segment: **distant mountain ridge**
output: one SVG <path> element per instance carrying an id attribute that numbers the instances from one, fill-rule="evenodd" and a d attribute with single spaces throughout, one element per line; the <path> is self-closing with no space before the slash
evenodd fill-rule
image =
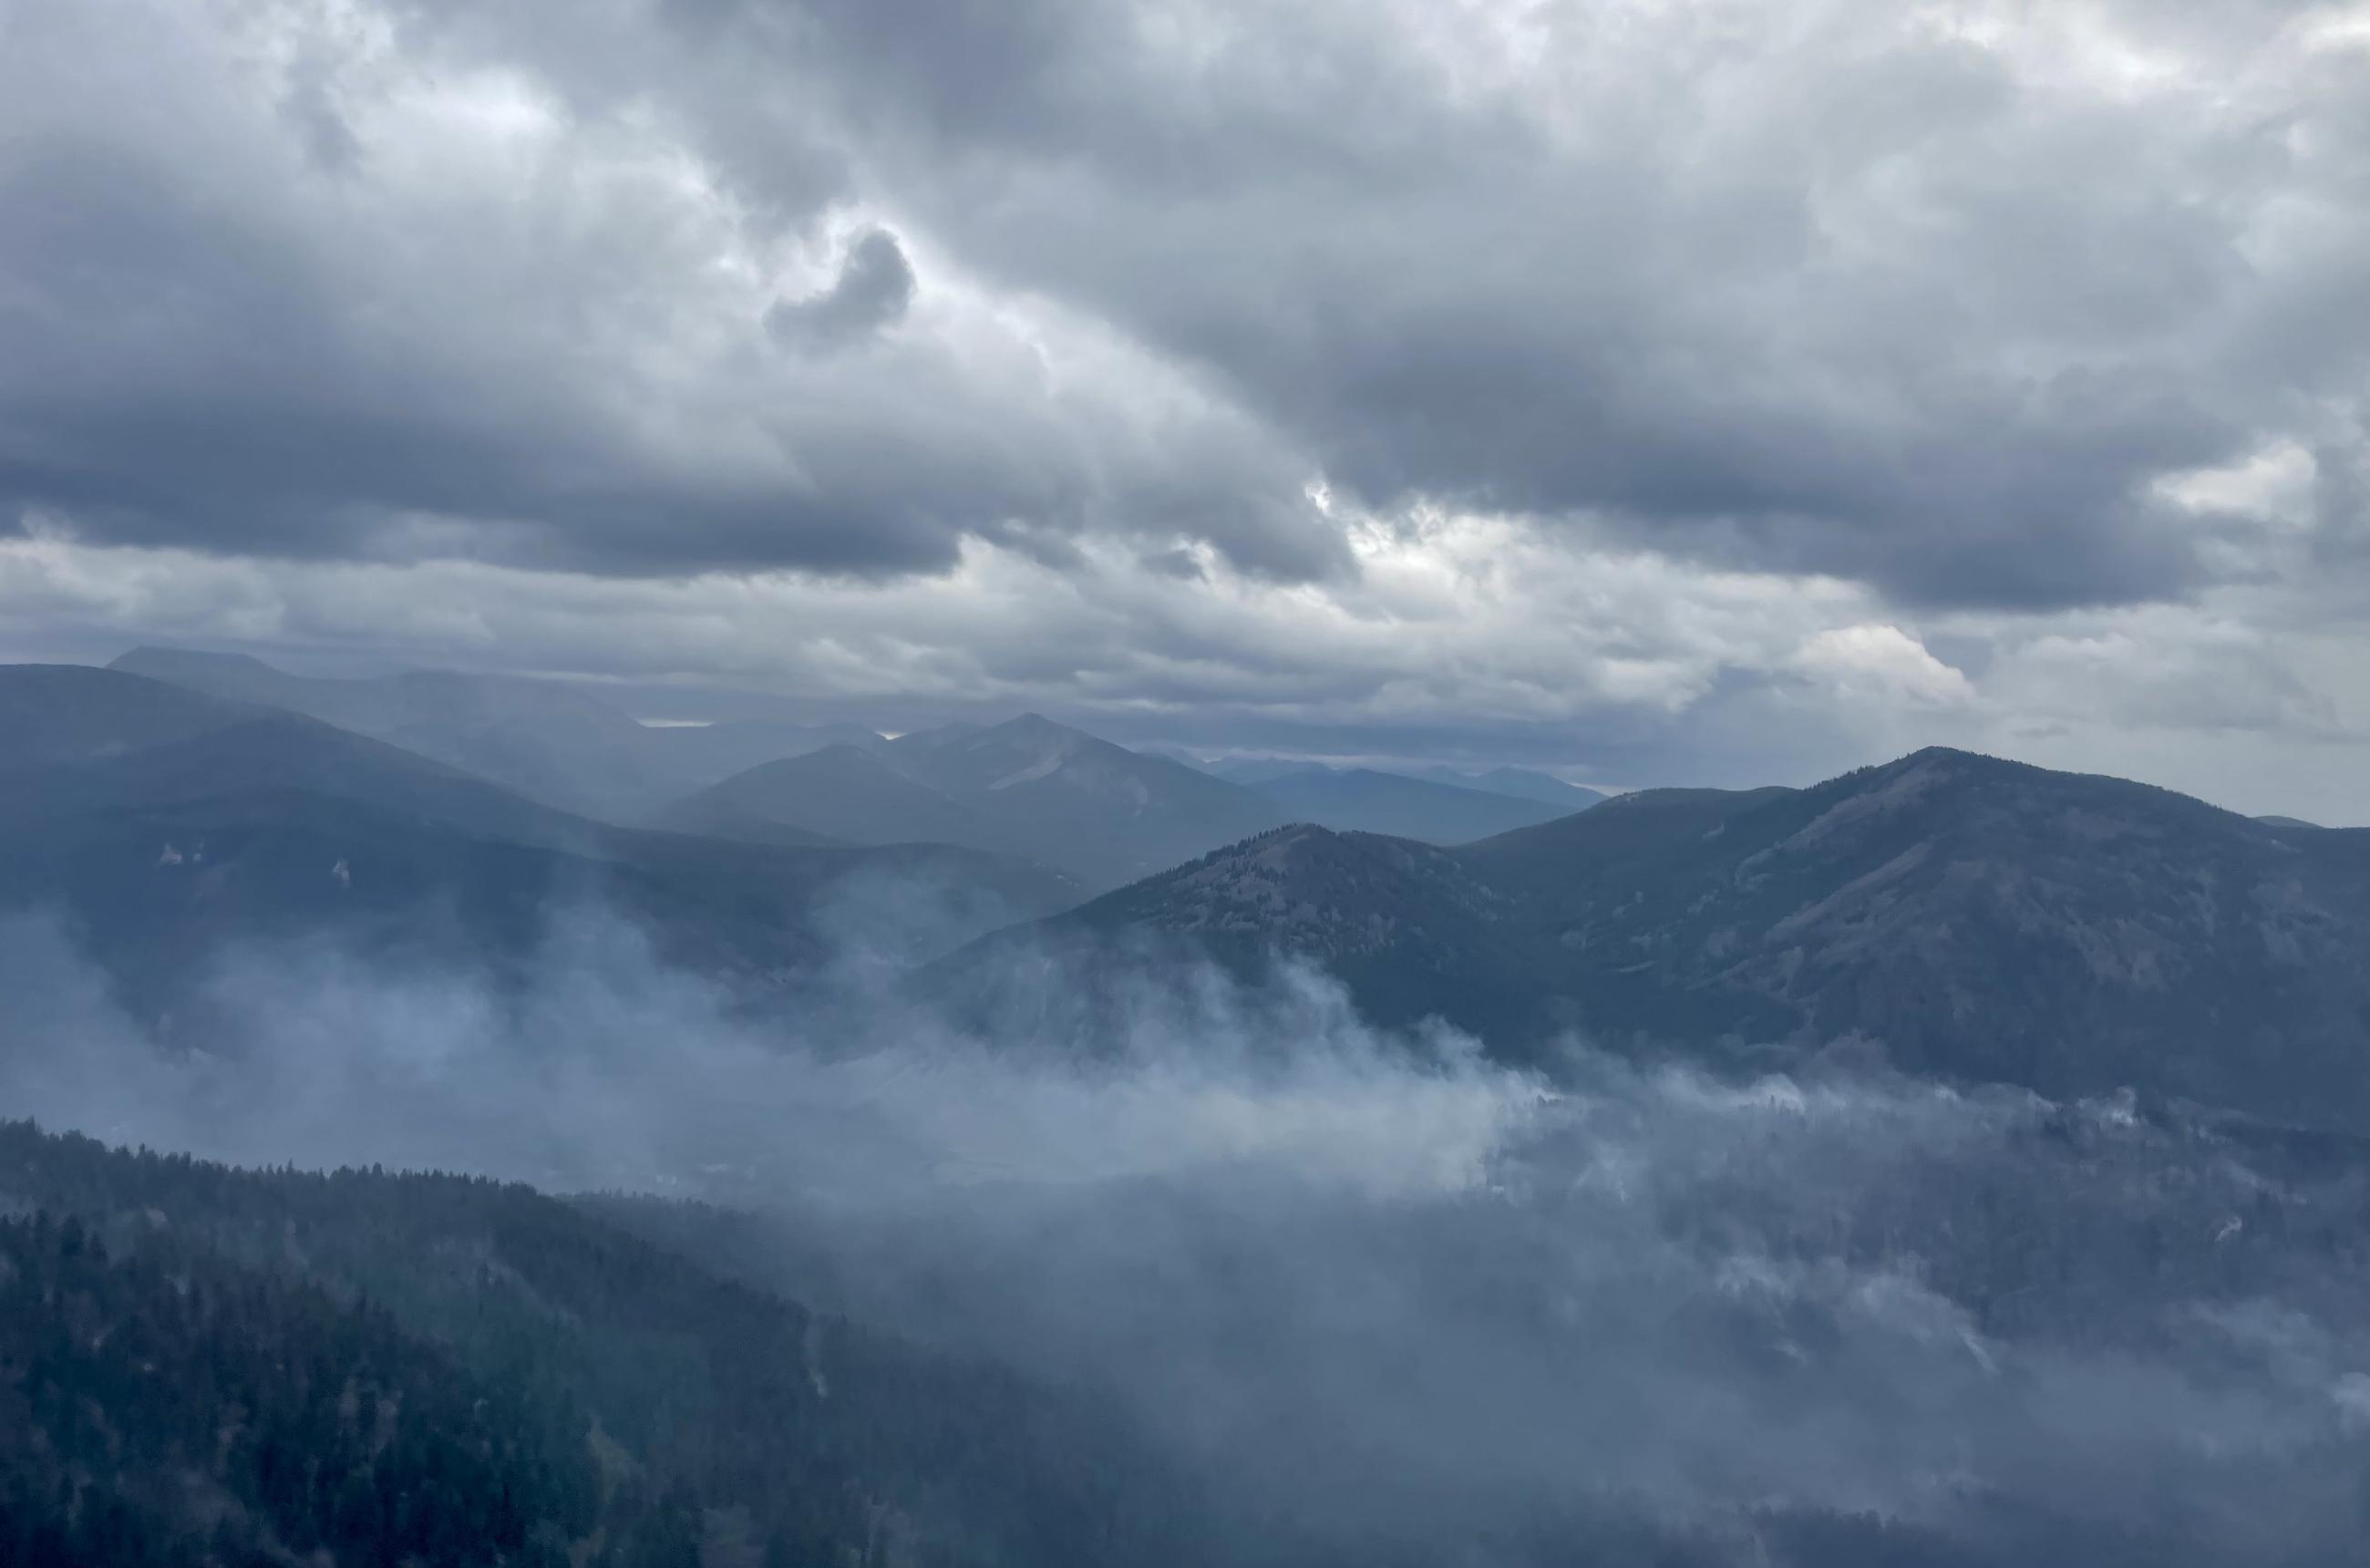
<path id="1" fill-rule="evenodd" d="M 556 908 L 594 905 L 644 925 L 665 958 L 705 972 L 757 978 L 795 972 L 829 956 L 828 907 L 868 880 L 898 887 L 915 917 L 903 933 L 922 956 L 1009 921 L 1068 906 L 1082 891 L 1062 874 L 1011 859 L 950 847 L 756 846 L 619 827 L 566 813 L 396 746 L 291 712 L 235 702 L 118 671 L 75 666 L 0 665 L 0 906 L 60 913 L 142 1008 L 161 1008 L 224 944 L 258 939 L 333 937 L 378 951 L 392 946 L 479 963 L 524 959 Z"/>
<path id="2" fill-rule="evenodd" d="M 857 725 L 803 726 L 760 719 L 709 725 L 645 725 L 581 689 L 558 681 L 427 671 L 354 680 L 297 676 L 250 657 L 144 646 L 109 666 L 227 700 L 296 713 L 396 745 L 576 813 L 620 823 L 771 845 L 939 843 L 1042 862 L 1099 889 L 1118 886 L 1253 832 L 1296 819 L 1441 843 L 1466 842 L 1587 807 L 1603 798 L 1543 774 L 1505 767 L 1470 776 L 1432 768 L 1433 778 L 1297 762 L 1231 768 L 1249 783 L 1154 752 L 1134 752 L 1032 713 L 990 726 L 960 721 L 889 739 Z"/>
<path id="3" fill-rule="evenodd" d="M 1241 969 L 1272 953 L 1305 955 L 1339 974 L 1364 1007 L 1387 1022 L 1441 1015 L 1516 1057 L 1547 1052 L 1567 1031 L 1611 1044 L 1734 1055 L 1839 1049 L 1879 1056 L 1908 1070 L 2077 1096 L 2133 1088 L 2302 1124 L 2370 1129 L 2370 831 L 2300 830 L 2265 825 L 2163 790 L 1935 748 L 1801 790 L 1646 790 L 1543 824 L 1449 850 L 1305 827 L 1228 848 L 947 961 L 946 973 L 984 973 L 980 952 L 1041 947 L 1090 965 L 1155 935 Z"/>
<path id="4" fill-rule="evenodd" d="M 1339 830 L 1383 834 L 1434 844 L 1458 844 L 1549 821 L 1575 808 L 1370 769 L 1291 773 L 1259 786 L 1260 792 L 1279 802 L 1292 816 Z"/>
<path id="5" fill-rule="evenodd" d="M 1098 887 L 1116 886 L 1283 820 L 1285 813 L 1266 798 L 1164 757 L 1138 754 L 1033 713 L 991 726 L 955 725 L 912 733 L 861 751 L 841 747 L 766 765 L 735 776 L 667 809 L 658 821 L 756 838 L 773 826 L 801 827 L 864 844 L 938 841 L 1025 857 L 1069 872 Z"/>
<path id="6" fill-rule="evenodd" d="M 1315 776 L 1363 773 L 1559 807 L 1563 813 L 1588 809 L 1611 797 L 1612 792 L 1572 784 L 1545 771 L 1503 766 L 1468 770 L 1444 764 L 1355 767 L 1296 757 L 1242 755 L 1190 763 L 1216 777 L 1259 789 Z"/>
<path id="7" fill-rule="evenodd" d="M 1404 768 L 1409 776 L 1441 784 L 1481 790 L 1561 807 L 1567 812 L 1588 809 L 1613 797 L 1613 791 L 1571 783 L 1544 771 L 1502 766 L 1469 772 L 1443 764 Z"/>
<path id="8" fill-rule="evenodd" d="M 117 939 L 122 965 L 167 969 L 222 932 L 290 928 L 357 909 L 399 926 L 435 899 L 457 897 L 470 941 L 512 947 L 553 896 L 596 887 L 668 934 L 685 961 L 752 973 L 814 952 L 805 923 L 823 888 L 862 870 L 919 869 L 968 891 L 949 932 L 1049 915 L 1099 889 L 1110 895 L 949 960 L 938 980 L 1034 944 L 1071 965 L 1207 954 L 1236 969 L 1297 953 L 1335 971 L 1381 1021 L 1446 1018 L 1514 1057 L 1538 1057 L 1564 1036 L 1764 1064 L 1838 1050 L 1920 1072 L 2081 1097 L 2123 1086 L 2305 1124 L 2370 1127 L 2370 832 L 2251 820 L 2162 790 L 1935 748 L 1805 789 L 1639 790 L 1575 813 L 1393 776 L 1298 770 L 1255 790 L 1032 716 L 834 745 L 764 763 L 678 801 L 657 833 L 619 828 L 553 809 L 408 751 L 249 701 L 104 671 L 15 667 L 0 674 L 0 865 L 13 892 L 64 900 Z M 1415 797 L 1424 809 L 1545 813 L 1552 819 L 1455 844 L 1490 818 L 1386 817 Z M 362 684 L 370 703 L 414 700 L 448 714 L 508 698 Z M 608 730 L 606 720 L 565 705 L 563 730 Z M 1359 825 L 1418 827 L 1447 849 Z M 275 671 L 226 664 L 274 690 Z"/>
<path id="9" fill-rule="evenodd" d="M 559 681 L 434 671 L 409 672 L 383 677 L 336 679 L 295 675 L 247 656 L 144 646 L 122 656 L 108 667 L 229 699 L 296 712 L 411 750 L 569 810 L 621 821 L 638 819 L 661 803 L 758 763 L 836 744 L 880 744 L 879 736 L 852 725 L 805 727 L 762 720 L 703 726 L 650 726 Z"/>
<path id="10" fill-rule="evenodd" d="M 978 846 L 996 838 L 993 826 L 949 796 L 911 777 L 887 749 L 838 745 L 764 764 L 737 774 L 657 815 L 655 822 L 690 831 L 763 841 L 779 834 L 820 834 L 842 842 L 868 844 L 927 841 Z"/>

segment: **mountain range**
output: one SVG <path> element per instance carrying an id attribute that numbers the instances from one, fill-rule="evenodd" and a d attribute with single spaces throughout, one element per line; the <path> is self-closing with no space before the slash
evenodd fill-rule
<path id="1" fill-rule="evenodd" d="M 1300 771 L 1274 778 L 1255 787 L 1294 820 L 1319 824 L 1339 830 L 1379 833 L 1438 844 L 1457 844 L 1540 824 L 1584 808 L 1587 802 L 1549 804 L 1532 799 L 1366 768 Z"/>
<path id="2" fill-rule="evenodd" d="M 1407 775 L 1438 784 L 1503 795 L 1562 808 L 1565 813 L 1587 809 L 1612 798 L 1613 791 L 1570 783 L 1552 774 L 1535 769 L 1503 767 L 1469 771 L 1440 764 L 1402 768 Z"/>
<path id="3" fill-rule="evenodd" d="M 2296 1124 L 2369 1129 L 2370 832 L 2268 825 L 2162 790 L 1936 748 L 1806 789 L 1643 790 L 1555 821 L 1451 849 L 1300 824 L 1252 839 L 942 961 L 934 981 L 975 1003 L 994 1003 L 1018 952 L 1051 953 L 1083 996 L 1131 967 L 1201 955 L 1239 973 L 1297 956 L 1335 974 L 1371 1015 L 1398 1024 L 1434 1015 L 1478 1033 L 1501 1054 L 1550 1061 L 1559 1038 L 1766 1066 L 1836 1054 L 1959 1081 L 2015 1083 L 2051 1095 L 2099 1094 L 2126 1087 Z"/>
<path id="4" fill-rule="evenodd" d="M 1099 888 L 1114 887 L 1255 832 L 1300 821 L 1443 844 L 1462 843 L 1551 820 L 1603 799 L 1546 776 L 1501 769 L 1503 789 L 1485 789 L 1386 772 L 1281 761 L 1225 769 L 1203 768 L 1168 753 L 1131 751 L 1031 713 L 993 727 L 951 726 L 873 744 L 842 744 L 760 765 L 678 801 L 651 819 L 666 826 L 766 843 L 803 832 L 857 844 L 935 841 L 1018 854 L 1059 868 Z"/>
<path id="5" fill-rule="evenodd" d="M 298 676 L 248 657 L 145 646 L 121 656 L 109 667 L 223 699 L 298 714 L 395 745 L 570 813 L 616 823 L 778 846 L 942 844 L 1037 861 L 1100 891 L 1290 819 L 1454 843 L 1537 822 L 1600 799 L 1543 774 L 1501 769 L 1489 784 L 1299 765 L 1257 789 L 1156 754 L 1133 752 L 1031 713 L 994 726 L 961 722 L 889 739 L 862 726 L 745 720 L 714 724 L 648 725 L 566 682 L 428 670 L 357 680 Z"/>
<path id="6" fill-rule="evenodd" d="M 2353 1562 L 2358 1556 L 2370 1133 L 2370 832 L 2245 818 L 2154 787 L 1933 748 L 1803 789 L 1636 790 L 1582 809 L 1390 773 L 1299 767 L 1243 784 L 1032 716 L 803 747 L 607 821 L 385 738 L 482 733 L 512 778 L 567 778 L 623 732 L 532 684 L 443 710 L 532 716 L 417 732 L 350 693 L 349 728 L 247 696 L 85 666 L 0 666 L 0 907 L 12 994 L 0 1031 L 12 1115 L 46 1093 L 86 1124 L 281 1158 L 277 1139 L 481 1148 L 495 1169 L 692 1195 L 553 1198 L 516 1184 L 368 1170 L 247 1171 L 0 1123 L 0 1563 L 466 1562 L 666 1568 L 811 1564 L 1592 1562 L 1855 1564 Z M 413 998 L 458 980 L 477 1053 L 361 1065 L 270 1028 L 276 998 L 309 999 L 306 943 L 358 965 L 398 1038 Z M 597 1041 L 544 989 L 467 983 L 556 974 L 569 1003 L 602 1007 L 612 945 L 550 951 L 558 917 L 588 908 L 639 931 L 673 1000 Z M 142 1029 L 113 1030 L 72 974 L 52 997 L 16 917 L 56 915 Z M 1683 1470 L 1727 1480 L 1695 1511 L 1630 1483 Z M 270 993 L 208 985 L 241 949 Z M 1887 1490 L 1822 1484 L 1846 1460 Z"/>
<path id="7" fill-rule="evenodd" d="M 225 945 L 275 937 L 336 935 L 379 951 L 523 958 L 557 907 L 594 905 L 638 921 L 666 957 L 709 972 L 756 978 L 796 972 L 828 956 L 833 940 L 821 925 L 834 903 L 866 882 L 937 890 L 912 940 L 948 945 L 1026 914 L 1044 914 L 1076 902 L 1079 884 L 1031 862 L 937 844 L 869 849 L 825 843 L 758 847 L 615 825 L 565 813 L 405 749 L 295 713 L 207 695 L 110 668 L 0 665 L 0 879 L 12 905 L 63 916 L 128 994 L 157 1011 Z"/>
<path id="8" fill-rule="evenodd" d="M 880 737 L 855 725 L 803 726 L 757 719 L 710 725 L 649 725 L 562 682 L 439 671 L 414 671 L 375 678 L 337 679 L 298 676 L 247 656 L 144 646 L 115 660 L 110 668 L 233 700 L 294 712 L 405 748 L 572 811 L 623 820 L 636 818 L 674 798 L 756 764 L 835 744 L 880 744 Z"/>
<path id="9" fill-rule="evenodd" d="M 2370 1007 L 2370 832 L 2248 819 L 2158 789 L 1933 749 L 1804 789 L 1637 790 L 1580 812 L 1405 776 L 1307 766 L 1248 785 L 1121 747 L 1039 716 L 823 744 L 731 773 L 622 825 L 572 812 L 369 733 L 530 711 L 503 746 L 540 758 L 513 776 L 580 767 L 583 734 L 625 734 L 576 694 L 530 682 L 471 691 L 435 682 L 297 683 L 262 665 L 140 653 L 122 663 L 201 672 L 204 690 L 112 669 L 0 668 L 0 864 L 14 903 L 62 910 L 124 986 L 156 1004 L 226 941 L 328 928 L 392 950 L 521 953 L 554 906 L 600 902 L 645 927 L 669 959 L 750 980 L 800 974 L 830 951 L 829 913 L 850 885 L 934 890 L 897 955 L 936 962 L 916 983 L 938 996 L 986 1006 L 1024 970 L 1041 1003 L 1048 970 L 1009 963 L 1018 951 L 1052 953 L 1076 999 L 1100 995 L 1105 979 L 1205 959 L 1243 974 L 1296 956 L 1329 971 L 1379 1022 L 1445 1019 L 1509 1058 L 1548 1061 L 1565 1038 L 1745 1065 L 1839 1055 L 1948 1078 L 2082 1096 L 2123 1087 L 2298 1124 L 2370 1128 L 2370 1086 L 2360 1067 Z M 257 700 L 291 692 L 353 730 Z"/>
<path id="10" fill-rule="evenodd" d="M 783 831 L 812 831 L 857 845 L 935 841 L 1018 855 L 1058 869 L 1099 888 L 1114 887 L 1286 819 L 1279 802 L 1163 757 L 1137 754 L 1033 713 L 987 728 L 962 726 L 908 734 L 873 747 L 841 745 L 766 764 L 734 776 L 673 806 L 655 819 L 670 826 L 765 841 Z"/>
<path id="11" fill-rule="evenodd" d="M 1257 788 L 1306 777 L 1370 774 L 1559 807 L 1562 813 L 1587 809 L 1609 798 L 1612 792 L 1573 784 L 1545 771 L 1510 767 L 1467 770 L 1442 764 L 1404 765 L 1387 768 L 1352 767 L 1305 758 L 1247 755 L 1201 761 L 1182 753 L 1168 753 L 1215 776 Z"/>

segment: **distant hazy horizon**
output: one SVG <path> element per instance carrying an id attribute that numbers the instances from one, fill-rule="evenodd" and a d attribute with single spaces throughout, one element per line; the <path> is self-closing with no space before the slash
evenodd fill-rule
<path id="1" fill-rule="evenodd" d="M 312 674 L 431 666 L 716 688 L 895 729 L 1039 709 L 1128 744 L 1546 766 L 1620 783 L 1801 784 L 1932 744 L 2157 782 L 2249 813 L 2370 824 L 2370 129 L 2361 114 L 2370 35 L 2360 4 L 1569 4 L 1031 0 L 1016 10 L 832 0 L 11 0 L 0 25 L 0 657 L 100 663 L 144 640 L 250 651 Z"/>

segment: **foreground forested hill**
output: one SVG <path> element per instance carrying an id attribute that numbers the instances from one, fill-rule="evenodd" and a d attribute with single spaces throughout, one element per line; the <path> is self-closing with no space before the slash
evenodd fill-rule
<path id="1" fill-rule="evenodd" d="M 1167 1528 L 1179 1500 L 1149 1490 L 1158 1474 L 1106 1413 L 995 1370 L 872 1338 L 768 1293 L 730 1283 L 525 1187 L 443 1176 L 248 1171 L 47 1135 L 22 1122 L 0 1126 L 0 1562 L 284 1562 L 322 1549 L 338 1563 L 765 1563 L 1192 1562 L 1190 1537 Z"/>
<path id="2" fill-rule="evenodd" d="M 1513 1153 L 1501 1189 L 1400 1208 L 1336 1201 L 1206 1227 L 1208 1194 L 1133 1185 L 1014 1256 L 949 1229 L 872 1220 L 847 1246 L 899 1251 L 908 1297 L 840 1285 L 863 1326 L 799 1306 L 832 1242 L 774 1218 L 639 1197 L 557 1201 L 523 1186 L 447 1176 L 238 1170 L 0 1123 L 0 1565 L 520 1564 L 541 1568 L 1194 1564 L 1398 1568 L 1440 1563 L 1811 1568 L 2353 1562 L 2370 1497 L 2362 1452 L 2364 1150 L 2352 1143 L 2079 1108 L 1875 1093 L 1789 1111 L 1679 1087 L 1609 1096 Z M 1824 1470 L 1849 1463 L 1870 1478 L 1939 1475 L 1944 1491 L 1913 1505 L 1858 1505 Z M 1642 1205 L 1583 1175 L 1607 1168 L 1656 1173 Z M 1047 1336 L 1011 1333 L 1015 1299 L 1033 1293 Z M 1692 1455 L 1684 1490 L 1660 1478 L 1668 1455 Z"/>

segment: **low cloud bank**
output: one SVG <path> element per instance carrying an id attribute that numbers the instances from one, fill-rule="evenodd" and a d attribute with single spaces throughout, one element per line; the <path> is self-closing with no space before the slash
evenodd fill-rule
<path id="1" fill-rule="evenodd" d="M 152 1039 L 53 926 L 21 917 L 0 928 L 0 1110 L 106 1136 L 252 1163 L 432 1165 L 583 1188 L 709 1197 L 758 1214 L 742 1265 L 858 1320 L 1120 1392 L 1175 1452 L 1264 1515 L 1337 1544 L 1428 1542 L 1474 1562 L 1553 1562 L 1619 1517 L 1717 1562 L 1848 1562 L 1816 1525 L 1874 1515 L 1893 1561 L 2086 1562 L 2120 1551 L 2166 1562 L 2344 1562 L 2370 1518 L 2370 1329 L 2364 1168 L 2352 1159 L 2147 1118 L 2119 1102 L 2071 1105 L 1868 1075 L 1741 1082 L 1573 1049 L 1550 1076 L 1506 1070 L 1454 1033 L 1386 1037 L 1363 1024 L 1337 986 L 1303 971 L 1253 989 L 1197 970 L 1147 982 L 1101 1040 L 981 1035 L 901 998 L 859 961 L 799 1007 L 758 1020 L 706 983 L 660 965 L 628 927 L 581 915 L 556 921 L 525 985 L 443 971 L 393 974 L 326 946 L 224 953 L 207 981 L 205 1038 Z"/>

